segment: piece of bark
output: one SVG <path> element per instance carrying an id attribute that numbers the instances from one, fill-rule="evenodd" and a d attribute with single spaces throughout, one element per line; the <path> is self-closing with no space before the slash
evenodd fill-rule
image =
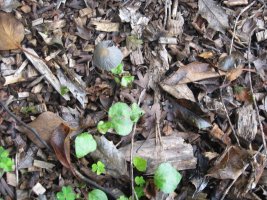
<path id="1" fill-rule="evenodd" d="M 267 29 L 265 29 L 265 30 L 257 32 L 256 35 L 257 41 L 259 42 L 263 41 L 267 39 Z"/>
<path id="2" fill-rule="evenodd" d="M 46 190 L 42 185 L 38 182 L 32 189 L 35 194 L 38 195 L 44 194 Z"/>
<path id="3" fill-rule="evenodd" d="M 119 30 L 120 23 L 119 25 L 119 23 L 115 23 L 107 20 L 104 20 L 98 21 L 94 19 L 92 19 L 91 22 L 91 24 L 97 26 L 94 28 L 98 31 L 111 32 L 118 32 Z"/>
<path id="4" fill-rule="evenodd" d="M 254 140 L 255 137 L 257 132 L 257 128 L 256 111 L 254 110 L 252 105 L 247 105 L 249 106 L 244 106 L 237 109 L 237 135 L 244 140 L 249 143 Z"/>
<path id="5" fill-rule="evenodd" d="M 61 95 L 61 86 L 59 81 L 51 71 L 49 67 L 46 64 L 41 58 L 36 58 L 39 57 L 36 52 L 32 49 L 28 48 L 25 48 L 27 52 L 24 52 L 26 56 L 31 62 L 34 66 L 39 72 L 40 73 L 45 76 L 45 77 L 49 83 L 53 86 L 56 91 Z M 61 96 L 67 101 L 71 99 L 70 98 L 69 95 L 66 94 Z M 30 53 L 27 53 L 28 52 Z"/>
<path id="6" fill-rule="evenodd" d="M 33 165 L 33 166 L 49 170 L 50 172 L 54 166 L 55 168 L 55 165 L 54 164 L 39 160 L 34 160 Z"/>
<path id="7" fill-rule="evenodd" d="M 144 60 L 143 55 L 139 47 L 137 50 L 133 51 L 130 55 L 130 59 L 133 65 L 140 65 L 144 64 Z"/>
<path id="8" fill-rule="evenodd" d="M 163 44 L 177 44 L 177 38 L 171 37 L 160 37 L 158 43 Z"/>
<path id="9" fill-rule="evenodd" d="M 197 160 L 193 154 L 193 147 L 189 144 L 185 143 L 183 139 L 174 135 L 169 136 L 161 137 L 162 145 L 156 145 L 156 139 L 149 139 L 145 142 L 143 141 L 139 141 L 135 142 L 133 150 L 134 156 L 139 156 L 147 160 L 147 173 L 149 174 L 153 173 L 160 163 L 167 162 L 171 163 L 173 167 L 174 167 L 178 170 L 193 169 L 196 167 Z M 124 154 L 126 160 L 130 162 L 130 154 L 131 144 L 119 149 L 120 152 Z"/>
<path id="10" fill-rule="evenodd" d="M 12 186 L 15 187 L 17 186 L 16 177 L 16 175 L 14 173 L 8 172 L 7 171 L 6 176 L 7 184 Z"/>

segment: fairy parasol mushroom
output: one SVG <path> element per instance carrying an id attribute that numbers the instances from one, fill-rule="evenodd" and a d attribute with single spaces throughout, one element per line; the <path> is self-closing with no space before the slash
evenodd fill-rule
<path id="1" fill-rule="evenodd" d="M 114 42 L 110 40 L 105 40 L 107 41 L 103 41 L 96 45 L 95 50 L 93 55 L 93 59 L 94 65 L 96 65 L 98 68 L 110 71 L 114 68 L 116 68 L 121 62 L 123 58 L 123 55 L 120 49 L 115 46 Z"/>

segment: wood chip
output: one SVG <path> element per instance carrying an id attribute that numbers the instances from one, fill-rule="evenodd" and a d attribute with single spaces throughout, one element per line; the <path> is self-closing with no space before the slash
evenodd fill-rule
<path id="1" fill-rule="evenodd" d="M 158 42 L 161 44 L 177 44 L 177 38 L 171 37 L 160 37 Z"/>
<path id="2" fill-rule="evenodd" d="M 266 30 L 260 31 L 256 33 L 256 37 L 258 42 L 260 42 L 267 39 L 267 28 Z"/>
<path id="3" fill-rule="evenodd" d="M 17 185 L 16 179 L 16 175 L 13 173 L 7 172 L 6 175 L 7 184 L 12 185 L 10 186 L 16 187 Z"/>
<path id="4" fill-rule="evenodd" d="M 27 13 L 31 12 L 31 7 L 27 5 L 24 5 L 20 8 L 22 12 Z"/>
<path id="5" fill-rule="evenodd" d="M 79 10 L 79 13 L 80 17 L 84 17 L 87 16 L 88 18 L 93 17 L 97 14 L 96 13 L 95 10 L 89 7 Z"/>
<path id="6" fill-rule="evenodd" d="M 137 50 L 133 51 L 130 55 L 130 59 L 132 63 L 132 64 L 136 65 L 140 65 L 144 64 L 144 60 L 143 55 L 139 47 Z"/>
<path id="7" fill-rule="evenodd" d="M 175 135 L 168 136 L 162 137 L 162 145 L 156 145 L 156 139 L 148 139 L 145 143 L 142 141 L 138 141 L 134 143 L 134 149 L 133 147 L 134 156 L 139 156 L 147 160 L 148 165 L 147 168 L 147 174 L 154 173 L 154 171 L 160 163 L 165 162 L 170 162 L 177 170 L 194 169 L 196 166 L 197 160 L 194 156 L 193 151 L 193 147 L 189 144 L 185 143 L 182 138 Z M 130 161 L 130 154 L 131 144 L 118 150 L 124 154 L 127 161 Z"/>
<path id="8" fill-rule="evenodd" d="M 49 170 L 52 170 L 53 166 L 54 167 L 56 166 L 54 164 L 39 160 L 34 160 L 33 166 Z"/>
<path id="9" fill-rule="evenodd" d="M 35 194 L 38 195 L 44 194 L 46 191 L 46 189 L 38 182 L 32 189 Z"/>
<path id="10" fill-rule="evenodd" d="M 32 26 L 36 26 L 44 23 L 44 19 L 43 18 L 39 18 L 33 21 L 32 22 Z"/>
<path id="11" fill-rule="evenodd" d="M 114 23 L 110 21 L 106 20 L 101 20 L 99 21 L 95 20 L 91 20 L 91 24 L 96 26 L 96 30 L 98 31 L 111 32 L 118 32 L 119 30 L 119 28 L 120 24 L 118 23 Z"/>

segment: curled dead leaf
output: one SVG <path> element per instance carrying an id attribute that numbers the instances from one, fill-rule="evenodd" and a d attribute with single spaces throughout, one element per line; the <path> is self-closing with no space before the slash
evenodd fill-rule
<path id="1" fill-rule="evenodd" d="M 0 41 L 0 50 L 9 50 L 16 49 L 20 48 L 20 44 L 24 37 L 24 27 L 22 23 L 18 20 L 11 14 L 10 13 L 0 12 L 0 36 L 1 34 Z"/>

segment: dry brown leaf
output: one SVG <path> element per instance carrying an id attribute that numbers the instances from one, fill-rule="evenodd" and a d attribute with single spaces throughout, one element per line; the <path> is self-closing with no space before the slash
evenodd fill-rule
<path id="1" fill-rule="evenodd" d="M 230 82 L 234 81 L 235 80 L 241 75 L 243 71 L 243 67 L 241 66 L 242 67 L 238 67 L 229 71 L 226 76 L 226 79 Z"/>
<path id="2" fill-rule="evenodd" d="M 69 169 L 70 167 L 71 169 L 70 162 L 70 158 L 69 160 L 70 155 L 68 155 L 70 152 L 70 145 L 67 143 L 70 143 L 68 135 L 70 132 L 70 127 L 67 126 L 63 124 L 60 124 L 53 132 L 51 137 L 50 139 L 50 143 L 53 148 L 55 152 L 56 156 L 63 166 Z"/>
<path id="3" fill-rule="evenodd" d="M 211 131 L 210 130 L 210 135 L 211 135 L 215 138 L 221 141 L 226 145 L 227 145 L 227 146 L 231 144 L 231 140 L 228 135 L 221 130 L 218 126 L 217 124 L 213 124 L 213 127 Z"/>
<path id="4" fill-rule="evenodd" d="M 48 143 L 53 131 L 62 123 L 64 123 L 63 119 L 62 119 L 58 116 L 52 112 L 48 112 L 45 112 L 40 115 L 33 121 L 28 124 L 31 128 L 35 129 L 40 136 L 44 141 Z M 32 142 L 36 144 L 38 147 L 43 148 L 45 147 L 35 136 L 32 132 L 27 129 L 23 127 L 21 127 L 20 130 L 26 134 Z"/>
<path id="5" fill-rule="evenodd" d="M 222 33 L 225 33 L 225 29 L 229 28 L 229 25 L 228 16 L 225 12 L 221 7 L 221 6 L 216 3 L 216 1 L 212 0 L 199 0 L 198 2 L 199 10 L 199 14 L 208 21 L 210 27 L 213 29 Z"/>
<path id="6" fill-rule="evenodd" d="M 229 146 L 231 147 L 227 148 L 220 158 L 216 161 L 215 166 L 211 168 L 208 172 L 207 176 L 210 176 L 219 179 L 234 179 L 238 177 L 243 170 L 243 167 L 247 164 L 247 160 L 251 159 L 251 157 L 250 153 L 246 150 L 242 148 L 235 146 Z"/>
<path id="7" fill-rule="evenodd" d="M 0 12 L 0 36 L 1 34 L 0 41 L 0 50 L 9 50 L 16 49 L 20 48 L 20 44 L 24 37 L 24 27 L 22 23 L 18 20 L 11 14 L 2 12 Z"/>

